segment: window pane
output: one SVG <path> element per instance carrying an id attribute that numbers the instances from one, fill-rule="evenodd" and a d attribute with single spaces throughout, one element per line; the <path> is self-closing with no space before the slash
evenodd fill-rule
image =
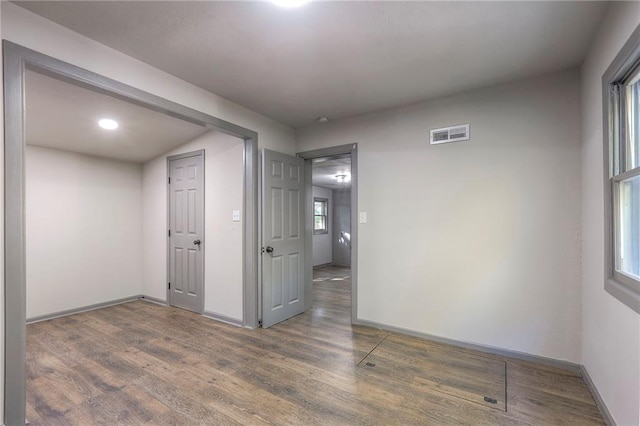
<path id="1" fill-rule="evenodd" d="M 325 216 L 314 216 L 314 230 L 324 230 L 326 229 L 325 222 Z"/>
<path id="2" fill-rule="evenodd" d="M 315 201 L 314 204 L 314 214 L 317 215 L 324 215 L 325 207 L 325 205 L 326 203 L 322 201 Z"/>
<path id="3" fill-rule="evenodd" d="M 626 119 L 625 128 L 627 135 L 625 145 L 625 170 L 632 170 L 640 165 L 640 80 L 626 86 Z"/>
<path id="4" fill-rule="evenodd" d="M 617 243 L 616 269 L 619 271 L 636 278 L 640 278 L 640 175 L 619 182 L 619 206 L 618 210 L 619 218 L 619 225 Z"/>

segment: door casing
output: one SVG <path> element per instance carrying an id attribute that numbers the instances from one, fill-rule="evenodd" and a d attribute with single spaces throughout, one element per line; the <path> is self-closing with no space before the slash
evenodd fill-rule
<path id="1" fill-rule="evenodd" d="M 312 160 L 316 158 L 322 158 L 350 154 L 351 160 L 351 274 L 352 278 L 351 299 L 351 323 L 356 324 L 358 319 L 357 310 L 358 247 L 358 167 L 357 144 L 347 144 L 326 148 L 300 152 L 296 154 L 305 160 L 305 189 L 306 193 L 305 208 L 305 251 L 307 255 L 305 259 L 305 310 L 310 309 L 313 303 L 313 260 L 311 255 L 312 251 L 313 221 L 312 208 L 313 204 L 312 183 Z"/>

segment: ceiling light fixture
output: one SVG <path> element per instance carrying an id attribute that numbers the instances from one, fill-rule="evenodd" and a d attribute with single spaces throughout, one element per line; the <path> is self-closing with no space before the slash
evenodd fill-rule
<path id="1" fill-rule="evenodd" d="M 341 173 L 343 174 L 339 174 L 335 175 L 336 180 L 337 178 L 338 183 L 345 183 L 350 181 L 351 177 L 349 173 Z"/>
<path id="2" fill-rule="evenodd" d="M 296 8 L 302 6 L 310 1 L 311 0 L 271 0 L 272 2 L 273 3 L 281 7 L 286 8 Z"/>
<path id="3" fill-rule="evenodd" d="M 105 118 L 98 120 L 98 125 L 102 128 L 106 130 L 113 130 L 118 128 L 119 126 L 118 122 L 112 119 Z"/>
<path id="4" fill-rule="evenodd" d="M 320 123 L 326 123 L 330 120 L 327 117 L 323 116 L 318 118 L 317 117 L 317 122 Z"/>

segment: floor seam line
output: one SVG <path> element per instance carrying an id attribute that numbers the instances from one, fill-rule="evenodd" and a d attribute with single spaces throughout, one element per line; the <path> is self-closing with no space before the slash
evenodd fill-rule
<path id="1" fill-rule="evenodd" d="M 356 366 L 357 367 L 359 367 L 364 360 L 369 356 L 370 356 L 375 349 L 377 349 L 378 346 L 385 341 L 388 336 L 388 334 L 384 336 L 381 341 L 376 344 L 367 354 L 360 360 Z"/>
<path id="2" fill-rule="evenodd" d="M 505 412 L 508 412 L 508 366 L 507 361 L 504 362 L 505 366 L 505 370 L 504 368 L 505 373 L 504 377 L 504 381 L 505 387 L 504 385 L 505 399 Z"/>

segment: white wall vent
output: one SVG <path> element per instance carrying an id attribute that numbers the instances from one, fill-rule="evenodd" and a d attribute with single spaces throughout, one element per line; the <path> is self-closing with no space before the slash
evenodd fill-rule
<path id="1" fill-rule="evenodd" d="M 469 140 L 470 136 L 469 124 L 460 125 L 452 126 L 444 128 L 434 129 L 430 130 L 430 144 L 437 144 Z"/>

